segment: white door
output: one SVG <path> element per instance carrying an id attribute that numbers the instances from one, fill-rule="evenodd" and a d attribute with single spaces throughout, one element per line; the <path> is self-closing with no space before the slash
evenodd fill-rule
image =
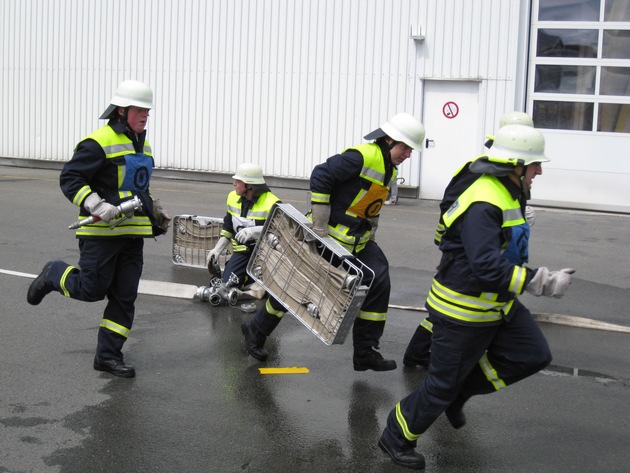
<path id="1" fill-rule="evenodd" d="M 426 136 L 421 162 L 420 177 L 420 199 L 441 200 L 446 186 L 459 167 L 479 154 L 480 135 L 478 124 L 479 109 L 478 104 L 480 83 L 464 81 L 424 81 L 424 109 L 423 114 Z"/>

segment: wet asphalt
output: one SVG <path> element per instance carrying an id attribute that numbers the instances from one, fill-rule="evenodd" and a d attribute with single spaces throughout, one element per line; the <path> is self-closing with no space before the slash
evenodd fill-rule
<path id="1" fill-rule="evenodd" d="M 25 298 L 31 278 L 15 273 L 36 274 L 49 259 L 78 260 L 77 241 L 67 227 L 78 214 L 58 188 L 58 170 L 0 165 L 0 214 L 2 225 L 0 261 L 0 472 L 408 472 L 392 463 L 376 446 L 389 410 L 424 379 L 425 371 L 401 367 L 404 349 L 424 313 L 415 309 L 422 307 L 440 254 L 432 241 L 437 215 L 437 202 L 402 199 L 397 206 L 383 208 L 377 240 L 390 260 L 393 289 L 390 304 L 410 309 L 391 308 L 380 348 L 385 357 L 398 360 L 398 370 L 382 373 L 353 371 L 351 343 L 327 346 L 288 313 L 268 341 L 269 361 L 261 364 L 245 353 L 240 323 L 251 316 L 234 307 L 215 307 L 200 301 L 140 294 L 136 306 L 136 322 L 124 349 L 126 361 L 137 368 L 135 379 L 119 379 L 92 369 L 97 329 L 105 302 L 83 303 L 52 293 L 38 306 L 27 305 Z M 442 416 L 419 441 L 418 450 L 426 456 L 426 472 L 628 472 L 630 468 L 630 334 L 619 330 L 596 330 L 541 322 L 555 359 L 549 369 L 492 395 L 473 398 L 465 407 L 469 424 L 456 432 Z M 538 208 L 530 246 L 531 266 L 578 269 L 573 283 L 564 299 L 520 297 L 533 313 L 583 317 L 626 327 L 630 326 L 630 216 Z M 157 171 L 151 189 L 173 216 L 185 214 L 223 217 L 229 184 L 205 182 L 199 175 L 175 179 L 168 173 Z M 170 234 L 145 243 L 144 279 L 206 286 L 209 278 L 204 270 L 174 265 L 171 258 L 172 238 Z M 306 210 L 306 191 L 273 187 L 277 195 L 300 210 Z M 307 367 L 307 374 L 262 375 L 259 367 Z"/>

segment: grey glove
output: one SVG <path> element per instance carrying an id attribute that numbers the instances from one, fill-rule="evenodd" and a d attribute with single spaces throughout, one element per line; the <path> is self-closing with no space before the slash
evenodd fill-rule
<path id="1" fill-rule="evenodd" d="M 153 203 L 154 213 L 158 225 L 166 234 L 171 223 L 171 217 L 167 211 L 163 208 L 159 199 L 155 199 Z"/>
<path id="2" fill-rule="evenodd" d="M 251 240 L 257 240 L 260 236 L 263 226 L 254 226 L 250 227 L 244 228 L 237 232 L 234 238 L 240 243 L 243 244 Z"/>
<path id="3" fill-rule="evenodd" d="M 107 223 L 120 216 L 120 210 L 115 206 L 107 202 L 103 199 L 95 192 L 93 192 L 83 201 L 83 207 L 92 215 Z"/>
<path id="4" fill-rule="evenodd" d="M 534 226 L 535 222 L 535 212 L 534 208 L 530 206 L 526 206 L 525 209 L 525 218 L 530 227 Z"/>
<path id="5" fill-rule="evenodd" d="M 330 218 L 331 212 L 330 205 L 320 204 L 312 204 L 312 212 L 313 230 L 318 236 L 323 237 L 328 237 L 328 223 Z"/>
<path id="6" fill-rule="evenodd" d="M 378 228 L 380 215 L 371 219 L 370 220 L 371 225 L 372 227 L 370 237 L 371 240 L 375 241 L 375 235 Z"/>
<path id="7" fill-rule="evenodd" d="M 219 257 L 223 252 L 229 243 L 229 241 L 225 236 L 221 236 L 215 245 L 215 247 L 208 253 L 206 262 L 206 266 L 210 267 L 212 260 L 217 261 Z"/>
<path id="8" fill-rule="evenodd" d="M 527 291 L 536 296 L 551 296 L 555 298 L 561 298 L 566 292 L 571 282 L 575 270 L 570 268 L 562 269 L 558 271 L 551 271 L 545 267 L 539 267 L 535 275 L 526 288 Z"/>

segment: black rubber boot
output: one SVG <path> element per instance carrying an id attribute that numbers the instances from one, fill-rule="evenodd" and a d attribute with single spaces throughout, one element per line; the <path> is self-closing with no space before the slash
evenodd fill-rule
<path id="1" fill-rule="evenodd" d="M 250 320 L 242 322 L 241 329 L 245 339 L 245 344 L 247 352 L 253 357 L 259 361 L 266 361 L 269 353 L 263 348 L 267 337 L 257 330 Z"/>
<path id="2" fill-rule="evenodd" d="M 369 369 L 376 371 L 388 371 L 396 369 L 397 366 L 395 360 L 385 360 L 379 352 L 370 347 L 371 348 L 363 348 L 357 349 L 356 347 L 354 351 L 353 362 L 355 371 L 365 371 Z"/>

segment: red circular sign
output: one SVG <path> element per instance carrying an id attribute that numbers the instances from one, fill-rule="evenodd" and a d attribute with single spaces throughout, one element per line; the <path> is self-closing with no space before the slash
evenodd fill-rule
<path id="1" fill-rule="evenodd" d="M 452 119 L 456 117 L 457 116 L 459 112 L 459 108 L 457 104 L 455 102 L 449 101 L 444 104 L 443 108 L 443 112 L 444 116 L 448 119 Z"/>

